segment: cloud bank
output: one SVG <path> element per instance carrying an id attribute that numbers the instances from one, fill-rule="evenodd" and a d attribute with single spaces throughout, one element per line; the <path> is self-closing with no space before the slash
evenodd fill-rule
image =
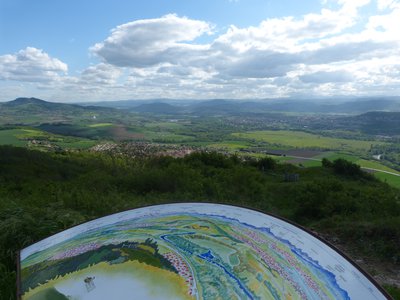
<path id="1" fill-rule="evenodd" d="M 400 94 L 400 37 L 398 31 L 400 16 L 400 2 L 391 0 L 325 0 L 321 11 L 296 18 L 292 16 L 266 19 L 256 26 L 241 28 L 232 25 L 222 32 L 206 21 L 192 19 L 171 14 L 155 19 L 138 20 L 120 25 L 113 29 L 105 40 L 95 44 L 88 50 L 99 62 L 83 70 L 76 76 L 69 75 L 67 64 L 51 57 L 42 50 L 30 47 L 17 53 L 0 56 L 0 80 L 7 81 L 37 83 L 36 88 L 49 95 L 62 94 L 65 99 L 89 100 L 166 97 L 177 98 L 256 98 L 308 96 L 312 97 L 342 95 L 387 95 Z M 375 13 L 368 15 L 361 15 L 360 11 L 367 7 Z"/>
<path id="2" fill-rule="evenodd" d="M 19 53 L 0 56 L 0 79 L 5 80 L 12 80 L 30 82 L 36 82 L 53 81 L 59 79 L 62 74 L 67 73 L 68 69 L 67 64 L 55 58 L 52 58 L 42 50 L 31 47 L 27 47 L 27 48 L 18 52 Z"/>

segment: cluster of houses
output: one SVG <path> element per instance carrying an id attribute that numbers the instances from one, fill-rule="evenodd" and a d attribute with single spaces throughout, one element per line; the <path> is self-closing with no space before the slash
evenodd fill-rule
<path id="1" fill-rule="evenodd" d="M 117 144 L 113 143 L 107 143 L 99 144 L 91 148 L 90 150 L 96 152 L 103 152 L 126 156 L 134 158 L 137 157 L 162 156 L 183 157 L 195 151 L 194 149 L 188 146 L 176 145 L 170 145 L 142 142 L 130 142 L 128 143 L 121 143 Z"/>

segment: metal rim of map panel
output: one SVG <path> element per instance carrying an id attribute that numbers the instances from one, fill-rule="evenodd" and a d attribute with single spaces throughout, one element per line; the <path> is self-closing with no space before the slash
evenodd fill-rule
<path id="1" fill-rule="evenodd" d="M 345 253 L 328 241 L 314 232 L 292 221 L 272 213 L 267 213 L 259 209 L 248 206 L 217 202 L 169 202 L 167 203 L 146 205 L 126 210 L 92 219 L 81 223 L 64 230 L 59 231 L 52 235 L 36 242 L 23 249 L 17 251 L 17 273 L 16 275 L 17 299 L 21 299 L 22 294 L 21 283 L 21 252 L 25 249 L 41 242 L 61 233 L 97 220 L 104 219 L 111 216 L 131 212 L 137 210 L 155 207 L 153 208 L 172 205 L 212 205 L 229 207 L 239 209 L 243 209 L 259 213 L 267 217 L 271 217 L 288 224 L 308 234 L 338 254 L 340 258 L 349 263 L 358 271 L 385 297 L 390 300 L 394 299 L 373 277 Z"/>

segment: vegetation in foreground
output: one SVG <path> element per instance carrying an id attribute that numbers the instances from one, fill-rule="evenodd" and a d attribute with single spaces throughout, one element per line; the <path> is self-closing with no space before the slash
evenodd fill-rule
<path id="1" fill-rule="evenodd" d="M 91 219 L 124 210 L 158 203 L 200 201 L 226 203 L 245 206 L 282 216 L 314 230 L 323 235 L 339 239 L 354 254 L 375 259 L 398 270 L 400 263 L 400 191 L 389 186 L 362 172 L 358 166 L 345 160 L 323 161 L 323 167 L 301 169 L 291 165 L 280 165 L 268 158 L 257 160 L 243 161 L 235 156 L 227 157 L 217 153 L 194 153 L 183 158 L 157 157 L 130 159 L 119 156 L 85 152 L 73 153 L 47 153 L 6 146 L 0 146 L 0 287 L 2 299 L 15 299 L 16 255 L 18 250 L 50 235 Z M 297 182 L 284 181 L 284 173 L 300 175 Z M 389 289 L 394 294 L 399 290 L 389 285 Z"/>

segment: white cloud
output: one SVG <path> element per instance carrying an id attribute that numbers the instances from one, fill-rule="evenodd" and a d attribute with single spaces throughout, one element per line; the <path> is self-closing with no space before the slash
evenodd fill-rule
<path id="1" fill-rule="evenodd" d="M 108 64 L 101 63 L 96 65 L 89 67 L 82 72 L 80 77 L 82 81 L 87 84 L 111 84 L 116 83 L 117 79 L 122 75 L 123 71 L 120 69 Z"/>
<path id="2" fill-rule="evenodd" d="M 398 27 L 400 8 L 398 1 L 378 0 L 373 6 L 369 0 L 328 0 L 327 3 L 335 3 L 335 8 L 322 8 L 320 12 L 297 17 L 292 16 L 266 19 L 256 26 L 240 28 L 233 25 L 217 36 L 208 37 L 209 42 L 200 42 L 203 35 L 212 34 L 213 27 L 207 22 L 174 15 L 167 15 L 157 19 L 139 20 L 120 25 L 111 31 L 110 36 L 90 49 L 102 62 L 88 67 L 76 76 L 66 76 L 67 66 L 60 61 L 35 48 L 28 48 L 16 54 L 0 56 L 0 79 L 27 81 L 42 81 L 40 89 L 50 91 L 59 91 L 65 98 L 80 99 L 115 99 L 164 97 L 179 98 L 210 98 L 214 97 L 257 98 L 305 95 L 340 95 L 351 94 L 364 95 L 400 93 L 400 38 Z M 369 16 L 360 18 L 360 9 L 367 5 L 377 10 Z"/>
<path id="3" fill-rule="evenodd" d="M 303 82 L 308 83 L 317 83 L 321 84 L 330 83 L 347 83 L 352 81 L 353 80 L 353 76 L 350 72 L 346 71 L 321 71 L 317 72 L 303 75 L 298 78 Z"/>
<path id="4" fill-rule="evenodd" d="M 165 62 L 176 63 L 178 58 L 182 58 L 182 54 L 187 55 L 204 49 L 204 46 L 189 43 L 204 34 L 211 33 L 212 28 L 209 23 L 202 21 L 189 19 L 185 17 L 179 17 L 173 14 L 170 14 L 157 19 L 139 20 L 121 25 L 112 30 L 111 34 L 105 41 L 95 44 L 91 49 L 93 52 L 106 62 L 117 66 L 144 67 L 150 66 Z"/>
<path id="5" fill-rule="evenodd" d="M 391 40 L 395 40 L 400 41 L 400 30 L 399 32 L 400 24 L 400 2 L 395 5 L 392 2 L 391 9 L 388 13 L 379 15 L 371 16 L 366 27 L 370 35 L 375 35 L 378 39 L 379 37 Z"/>
<path id="6" fill-rule="evenodd" d="M 243 52 L 250 49 L 255 49 L 294 52 L 299 50 L 299 45 L 305 41 L 313 39 L 318 39 L 339 33 L 346 28 L 351 27 L 354 23 L 353 17 L 344 15 L 339 12 L 326 9 L 322 9 L 321 13 L 317 14 L 308 14 L 299 19 L 293 17 L 275 18 L 265 20 L 257 27 L 252 26 L 247 28 L 240 29 L 232 25 L 227 32 L 216 39 L 216 43 L 226 44 L 239 52 Z"/>
<path id="7" fill-rule="evenodd" d="M 33 82 L 48 81 L 57 80 L 59 76 L 65 74 L 68 70 L 67 64 L 64 63 L 58 59 L 52 58 L 46 53 L 43 50 L 32 47 L 28 47 L 25 49 L 20 51 L 15 54 L 11 54 L 0 56 L 0 79 L 5 80 L 11 80 Z"/>
<path id="8" fill-rule="evenodd" d="M 378 8 L 380 10 L 384 10 L 390 8 L 394 8 L 394 7 L 399 5 L 399 1 L 397 0 L 377 0 Z"/>
<path id="9" fill-rule="evenodd" d="M 360 8 L 367 5 L 372 1 L 370 0 L 336 0 L 338 4 L 342 5 L 342 9 L 351 10 L 359 9 Z"/>

